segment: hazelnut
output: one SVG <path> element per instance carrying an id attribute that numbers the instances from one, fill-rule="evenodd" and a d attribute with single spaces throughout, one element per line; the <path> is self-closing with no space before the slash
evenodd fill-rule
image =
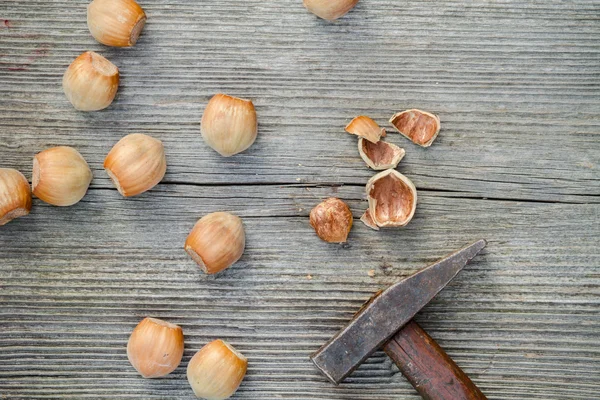
<path id="1" fill-rule="evenodd" d="M 4 225 L 14 219 L 29 214 L 32 204 L 31 190 L 27 179 L 18 171 L 14 169 L 4 168 L 0 168 L 0 226 Z"/>
<path id="2" fill-rule="evenodd" d="M 217 212 L 206 215 L 197 222 L 188 236 L 185 243 L 185 250 L 200 267 L 208 274 L 214 274 L 227 268 L 239 260 L 244 252 L 245 244 L 245 233 L 241 219 L 234 215 L 224 212 Z"/>
<path id="3" fill-rule="evenodd" d="M 175 370 L 180 363 L 184 352 L 184 338 L 182 329 L 178 326 L 159 319 L 147 317 L 140 322 L 133 331 L 129 339 L 127 346 L 127 355 L 130 362 L 135 369 L 145 378 L 155 378 L 164 376 Z"/>
<path id="4" fill-rule="evenodd" d="M 347 238 L 352 226 L 353 220 L 352 214 L 348 206 L 341 200 L 337 198 L 328 198 L 313 208 L 310 213 L 310 225 L 314 228 L 317 235 L 324 241 L 332 243 L 341 243 L 346 242 Z"/>
<path id="5" fill-rule="evenodd" d="M 95 0 L 88 5 L 87 14 L 87 23 L 91 34 L 97 41 L 107 46 L 124 47 L 130 47 L 135 45 L 146 21 L 146 15 L 141 7 L 133 0 Z"/>
<path id="6" fill-rule="evenodd" d="M 119 72 L 117 67 L 104 57 L 94 52 L 87 51 L 83 53 L 72 62 L 65 72 L 63 79 L 63 88 L 66 96 L 71 103 L 77 110 L 84 111 L 97 111 L 106 108 L 111 104 L 115 97 L 118 89 L 119 81 Z"/>
<path id="7" fill-rule="evenodd" d="M 92 179 L 92 173 L 87 163 L 78 151 L 73 148 L 65 146 L 60 146 L 45 150 L 35 155 L 33 162 L 32 183 L 32 190 L 33 194 L 45 202 L 57 206 L 70 206 L 80 201 L 85 195 Z"/>
<path id="8" fill-rule="evenodd" d="M 242 99 L 222 94 L 217 94 L 211 98 L 207 105 L 203 114 L 201 122 L 201 134 L 207 144 L 221 155 L 227 157 L 234 155 L 243 151 L 250 147 L 254 142 L 257 136 L 257 116 L 253 103 L 249 100 Z"/>
<path id="9" fill-rule="evenodd" d="M 140 134 L 130 134 L 121 139 L 111 150 L 108 154 L 104 162 L 104 168 L 113 181 L 119 192 L 126 197 L 134 196 L 149 190 L 158 184 L 164 176 L 167 168 L 166 159 L 163 145 L 161 141 L 146 135 Z"/>
<path id="10" fill-rule="evenodd" d="M 347 13 L 356 6 L 359 0 L 304 0 L 303 4 L 309 11 L 321 18 L 331 21 L 338 19 Z"/>
<path id="11" fill-rule="evenodd" d="M 188 381 L 194 392 L 197 397 L 209 400 L 223 400 L 232 396 L 238 389 L 246 373 L 248 362 L 246 358 L 238 351 L 230 345 L 221 340 L 216 340 L 206 345 L 191 358 L 187 368 L 187 375 Z"/>

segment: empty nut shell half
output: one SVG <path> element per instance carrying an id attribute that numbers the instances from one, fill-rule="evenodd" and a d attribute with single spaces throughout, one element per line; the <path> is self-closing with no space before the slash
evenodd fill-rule
<path id="1" fill-rule="evenodd" d="M 380 229 L 375 222 L 371 216 L 369 209 L 367 209 L 361 217 L 360 219 L 364 224 L 370 228 L 375 230 L 379 230 Z"/>
<path id="2" fill-rule="evenodd" d="M 32 204 L 31 192 L 29 183 L 25 177 L 18 171 L 14 169 L 4 168 L 0 168 L 0 226 L 4 225 L 14 219 L 29 214 Z"/>
<path id="3" fill-rule="evenodd" d="M 356 116 L 345 128 L 346 132 L 362 137 L 372 143 L 377 143 L 381 137 L 385 137 L 386 133 L 384 128 L 380 128 L 378 124 L 373 120 L 366 116 Z"/>
<path id="4" fill-rule="evenodd" d="M 149 190 L 158 184 L 164 176 L 167 168 L 166 159 L 163 145 L 161 141 L 147 135 L 141 134 L 130 134 L 121 139 L 111 150 L 104 161 L 104 168 L 121 194 L 126 197 L 134 196 Z"/>
<path id="5" fill-rule="evenodd" d="M 388 169 L 377 174 L 368 181 L 366 188 L 369 206 L 369 213 L 374 223 L 380 227 L 399 227 L 407 225 L 414 215 L 417 201 L 417 193 L 414 184 L 405 176 L 393 169 Z"/>
<path id="6" fill-rule="evenodd" d="M 424 147 L 429 147 L 438 135 L 440 128 L 440 120 L 438 116 L 427 112 L 415 109 L 410 109 L 396 114 L 390 119 L 390 123 L 394 126 L 399 133 L 406 137 L 414 143 Z"/>
<path id="7" fill-rule="evenodd" d="M 352 214 L 348 206 L 341 200 L 337 198 L 329 198 L 324 201 L 313 208 L 310 213 L 310 225 L 314 228 L 317 235 L 324 241 L 332 243 L 341 243 L 346 242 L 347 238 L 352 226 L 353 220 Z"/>
<path id="8" fill-rule="evenodd" d="M 304 0 L 303 4 L 309 11 L 321 18 L 332 21 L 341 17 L 347 13 L 353 8 L 355 7 L 359 0 Z"/>
<path id="9" fill-rule="evenodd" d="M 361 137 L 358 142 L 358 149 L 361 157 L 369 167 L 375 170 L 383 170 L 393 168 L 395 168 L 405 155 L 405 150 L 391 143 L 385 142 L 382 140 L 376 143 L 372 143 Z"/>

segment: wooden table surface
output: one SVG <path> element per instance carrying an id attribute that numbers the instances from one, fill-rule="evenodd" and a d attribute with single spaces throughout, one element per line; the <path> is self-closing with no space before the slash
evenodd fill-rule
<path id="1" fill-rule="evenodd" d="M 416 318 L 491 399 L 599 399 L 600 395 L 600 6 L 599 0 L 398 1 L 364 0 L 343 19 L 330 24 L 305 11 L 300 0 L 142 0 L 149 20 L 135 49 L 106 48 L 91 37 L 86 26 L 86 0 L 1 0 L 0 5 L 0 167 L 18 168 L 30 179 L 33 154 L 54 145 L 74 145 L 89 162 L 95 177 L 85 198 L 74 207 L 56 208 L 35 199 L 31 214 L 0 228 L 0 398 L 70 398 L 193 399 L 185 374 L 186 363 L 201 346 L 217 337 L 227 340 L 249 357 L 249 371 L 235 399 L 418 399 L 415 391 L 381 351 L 375 354 L 343 384 L 334 388 L 312 365 L 307 357 L 347 322 L 369 295 L 475 239 L 486 238 L 490 245 Z M 404 229 L 374 232 L 358 221 L 367 204 L 363 186 L 373 173 L 359 157 L 355 138 L 342 129 L 352 117 L 365 113 L 386 127 L 393 112 L 416 107 L 439 114 L 443 130 L 430 149 L 419 148 L 390 130 L 388 140 L 407 149 L 399 168 L 418 188 L 419 202 L 414 220 Z M 149 193 L 128 199 L 121 197 L 101 167 L 105 155 L 119 138 L 137 131 L 163 140 L 169 165 L 165 180 Z M 217 276 L 205 276 L 182 249 L 186 235 L 199 217 L 222 209 L 242 216 L 247 232 L 247 249 L 240 262 Z M 259 115 L 259 137 L 253 147 L 236 157 L 222 158 L 204 144 L 198 129 L 204 105 L 217 91 L 252 99 Z M 182 365 L 165 379 L 143 380 L 129 364 L 125 349 L 131 329 L 148 314 L 181 325 L 187 340 Z M 121 68 L 121 85 L 115 102 L 106 110 L 93 113 L 76 112 L 62 93 L 62 74 L 71 61 L 86 49 L 100 52 Z M 356 221 L 346 245 L 328 244 L 318 240 L 308 222 L 309 209 L 328 196 L 338 196 L 349 203 Z"/>

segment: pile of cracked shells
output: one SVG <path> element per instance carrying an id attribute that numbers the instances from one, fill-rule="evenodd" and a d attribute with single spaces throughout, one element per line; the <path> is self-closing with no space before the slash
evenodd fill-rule
<path id="1" fill-rule="evenodd" d="M 367 181 L 366 190 L 368 208 L 360 218 L 363 223 L 374 230 L 389 227 L 402 227 L 407 225 L 414 216 L 417 202 L 417 191 L 412 181 L 395 169 L 405 154 L 405 150 L 394 144 L 384 141 L 386 130 L 382 128 L 372 119 L 366 116 L 356 116 L 345 128 L 346 132 L 358 136 L 358 150 L 361 157 L 370 168 L 379 172 Z M 328 198 L 313 209 L 310 214 L 310 222 L 319 237 L 326 242 L 335 243 L 345 243 L 353 223 L 352 213 L 346 203 L 337 198 Z M 389 122 L 399 133 L 414 143 L 423 147 L 429 147 L 437 137 L 440 129 L 440 121 L 438 116 L 418 109 L 410 109 L 394 114 Z"/>

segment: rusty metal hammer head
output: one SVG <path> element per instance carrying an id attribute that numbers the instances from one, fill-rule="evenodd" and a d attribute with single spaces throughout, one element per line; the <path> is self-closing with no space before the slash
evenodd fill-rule
<path id="1" fill-rule="evenodd" d="M 386 342 L 409 321 L 440 291 L 453 279 L 456 275 L 486 244 L 485 240 L 480 240 L 419 271 L 411 276 L 391 286 L 375 296 L 357 313 L 352 321 L 320 349 L 312 355 L 311 359 L 318 369 L 333 382 L 338 384 L 368 357 Z"/>

